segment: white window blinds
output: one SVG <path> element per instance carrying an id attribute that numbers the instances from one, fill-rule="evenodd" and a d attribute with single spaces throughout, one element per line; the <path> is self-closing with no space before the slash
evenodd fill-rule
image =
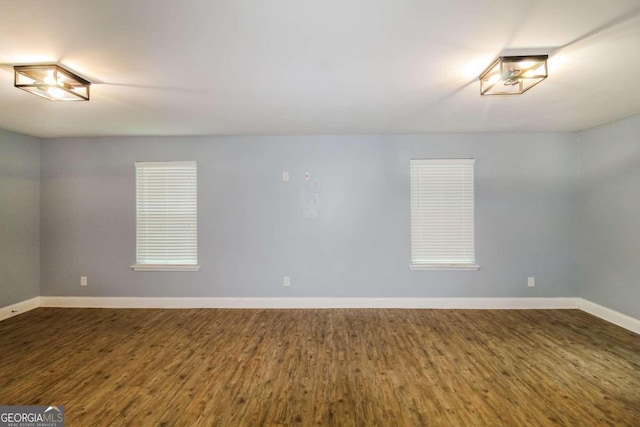
<path id="1" fill-rule="evenodd" d="M 136 162 L 137 257 L 136 264 L 133 268 L 137 270 L 198 270 L 197 241 L 197 162 L 180 162 Z"/>
<path id="2" fill-rule="evenodd" d="M 474 245 L 474 159 L 415 159 L 410 161 L 411 199 L 411 269 L 476 269 Z"/>

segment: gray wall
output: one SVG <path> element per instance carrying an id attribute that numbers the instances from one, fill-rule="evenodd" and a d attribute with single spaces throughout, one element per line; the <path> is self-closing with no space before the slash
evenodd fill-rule
<path id="1" fill-rule="evenodd" d="M 640 116 L 631 118 L 579 133 L 580 174 L 582 178 L 579 189 L 581 238 L 579 242 L 580 251 L 581 297 L 640 319 Z"/>
<path id="2" fill-rule="evenodd" d="M 0 129 L 0 307 L 6 306 L 38 296 L 40 291 L 39 286 L 40 275 L 39 262 L 39 204 L 40 192 L 39 188 L 40 170 L 40 141 L 34 138 Z"/>
<path id="3" fill-rule="evenodd" d="M 543 133 L 539 134 L 461 134 L 405 136 L 199 137 L 140 137 L 49 139 L 42 145 L 42 274 L 41 295 L 142 296 L 226 296 L 249 297 L 279 296 L 382 297 L 473 297 L 576 296 L 578 283 L 575 273 L 576 162 L 574 134 Z M 480 271 L 409 271 L 409 159 L 413 157 L 476 157 L 476 250 Z M 129 266 L 135 262 L 135 215 L 134 162 L 138 161 L 197 160 L 199 169 L 199 244 L 200 272 L 133 272 Z M 79 287 L 80 275 L 88 275 L 89 287 Z M 527 288 L 527 276 L 536 276 L 536 288 Z M 291 288 L 281 286 L 284 275 L 291 275 Z M 283 184 L 281 172 L 288 171 L 292 181 Z M 312 180 L 304 181 L 303 172 L 310 171 Z"/>

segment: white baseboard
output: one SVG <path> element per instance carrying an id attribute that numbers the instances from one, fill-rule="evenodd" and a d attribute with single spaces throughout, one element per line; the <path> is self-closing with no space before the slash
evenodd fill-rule
<path id="1" fill-rule="evenodd" d="M 183 298 L 141 297 L 58 297 L 42 296 L 39 303 L 43 307 L 74 307 L 97 308 L 248 308 L 267 309 L 352 308 L 447 309 L 578 309 L 578 298 L 569 297 L 565 298 L 297 298 L 293 297 L 237 298 L 224 297 L 220 298 L 203 297 Z"/>
<path id="2" fill-rule="evenodd" d="M 4 320 L 9 318 L 26 312 L 37 308 L 40 306 L 39 301 L 39 297 L 35 297 L 28 300 L 22 301 L 12 305 L 0 308 L 0 321 Z"/>
<path id="3" fill-rule="evenodd" d="M 640 334 L 640 320 L 634 318 L 611 309 L 584 299 L 579 298 L 578 308 L 584 311 L 609 322 L 626 329 L 635 333 Z"/>
<path id="4" fill-rule="evenodd" d="M 170 309 L 200 308 L 267 309 L 308 309 L 347 308 L 386 308 L 409 309 L 579 309 L 633 332 L 640 334 L 640 320 L 634 318 L 581 298 L 570 297 L 548 298 L 378 298 L 326 298 L 266 297 L 262 298 L 202 297 L 71 297 L 40 296 L 6 307 L 0 308 L 0 321 L 39 307 L 78 308 L 147 308 Z"/>

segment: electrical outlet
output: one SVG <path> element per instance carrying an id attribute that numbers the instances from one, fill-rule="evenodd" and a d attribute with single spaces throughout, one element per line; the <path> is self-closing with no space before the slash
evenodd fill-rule
<path id="1" fill-rule="evenodd" d="M 306 180 L 310 180 L 311 176 L 310 172 L 305 172 L 304 175 L 304 179 Z"/>
<path id="2" fill-rule="evenodd" d="M 80 285 L 84 287 L 88 286 L 87 276 L 81 276 Z"/>
<path id="3" fill-rule="evenodd" d="M 527 280 L 528 287 L 535 287 L 535 277 L 530 276 L 529 278 L 528 276 L 528 282 Z"/>
<path id="4" fill-rule="evenodd" d="M 288 276 L 284 276 L 283 279 L 283 286 L 287 287 L 291 286 L 290 279 L 290 277 Z"/>
<path id="5" fill-rule="evenodd" d="M 282 173 L 282 181 L 284 182 L 288 182 L 289 180 L 289 173 L 285 171 L 283 172 Z"/>

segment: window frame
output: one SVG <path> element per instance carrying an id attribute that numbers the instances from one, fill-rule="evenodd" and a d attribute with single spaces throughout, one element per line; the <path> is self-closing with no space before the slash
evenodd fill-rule
<path id="1" fill-rule="evenodd" d="M 475 159 L 469 158 L 412 158 L 409 165 L 410 183 L 410 256 L 409 270 L 461 270 L 474 271 L 479 269 L 477 262 L 475 244 Z M 415 186 L 421 184 L 414 181 L 414 162 L 432 163 L 435 165 L 470 165 L 470 183 L 472 189 L 471 198 L 471 205 L 472 211 L 470 225 L 472 226 L 471 233 L 471 240 L 473 259 L 471 262 L 431 262 L 418 263 L 414 262 L 414 246 L 417 232 L 414 229 L 417 221 L 415 217 L 414 202 Z M 460 222 L 468 224 L 470 223 L 464 220 Z"/>
<path id="2" fill-rule="evenodd" d="M 198 170 L 196 161 L 167 161 L 165 162 L 135 162 L 135 186 L 136 222 L 136 263 L 130 266 L 135 271 L 200 271 L 198 248 L 198 233 L 197 229 L 198 215 L 197 213 L 198 209 Z M 162 166 L 168 167 L 175 166 L 191 166 L 194 168 L 195 176 L 195 223 L 192 227 L 195 227 L 195 263 L 188 263 L 184 264 L 174 263 L 149 263 L 141 262 L 140 253 L 140 236 L 139 229 L 140 225 L 139 208 L 140 201 L 139 186 L 139 169 L 156 167 Z"/>

